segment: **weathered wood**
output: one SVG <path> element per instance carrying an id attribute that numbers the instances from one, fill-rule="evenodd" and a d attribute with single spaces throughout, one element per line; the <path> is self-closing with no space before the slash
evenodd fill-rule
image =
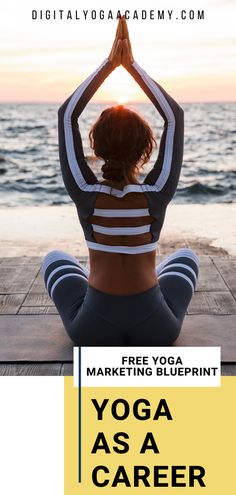
<path id="1" fill-rule="evenodd" d="M 56 315 L 58 314 L 57 310 L 55 306 L 22 306 L 19 311 L 18 314 L 23 315 Z"/>
<path id="2" fill-rule="evenodd" d="M 209 263 L 212 259 L 210 255 L 200 255 L 199 257 L 198 255 L 200 265 L 202 265 L 209 264 Z"/>
<path id="3" fill-rule="evenodd" d="M 223 363 L 228 362 L 232 363 L 236 361 L 236 340 L 235 336 L 236 330 L 236 315 L 186 315 L 181 332 L 179 337 L 175 343 L 175 346 L 221 346 L 221 359 Z"/>
<path id="4" fill-rule="evenodd" d="M 72 356 L 72 344 L 65 331 L 61 320 L 53 303 L 46 292 L 42 276 L 40 272 L 41 258 L 20 257 L 22 258 L 0 258 L 0 374 L 73 375 Z M 200 259 L 200 274 L 198 289 L 192 300 L 179 338 L 175 345 L 200 346 L 221 346 L 223 362 L 232 363 L 226 368 L 222 367 L 223 373 L 236 375 L 236 354 L 236 257 L 225 257 L 202 255 Z M 88 256 L 79 259 L 81 263 L 88 266 Z M 158 256 L 158 263 L 167 256 Z"/>
<path id="5" fill-rule="evenodd" d="M 236 261 L 236 255 L 223 255 L 225 256 L 221 255 L 220 256 L 218 255 L 214 255 L 212 256 L 212 255 L 210 256 L 214 263 L 216 263 L 216 262 L 221 260 L 224 261 Z"/>
<path id="6" fill-rule="evenodd" d="M 221 375 L 224 376 L 236 376 L 236 364 L 222 364 L 221 367 Z"/>
<path id="7" fill-rule="evenodd" d="M 188 309 L 188 314 L 200 314 L 205 315 L 209 314 L 216 315 L 225 315 L 236 314 L 236 302 L 234 298 L 230 292 L 198 292 L 194 294 Z"/>
<path id="8" fill-rule="evenodd" d="M 204 260 L 200 260 L 199 277 L 197 285 L 197 291 L 218 291 L 222 290 L 223 291 L 227 291 L 227 287 L 221 275 L 213 263 L 211 259 L 203 261 Z"/>
<path id="9" fill-rule="evenodd" d="M 215 265 L 218 269 L 227 286 L 232 292 L 236 292 L 236 260 L 227 260 L 227 261 L 223 259 L 215 259 L 214 262 Z"/>
<path id="10" fill-rule="evenodd" d="M 37 265 L 31 265 L 27 266 L 27 269 L 24 265 L 16 266 L 4 266 L 3 263 L 0 267 L 0 294 L 14 294 L 27 293 L 36 277 L 38 270 Z"/>
<path id="11" fill-rule="evenodd" d="M 48 294 L 45 291 L 41 293 L 37 293 L 29 292 L 24 301 L 23 306 L 31 306 L 35 307 L 40 306 L 38 307 L 47 306 L 53 306 L 53 303 Z"/>
<path id="12" fill-rule="evenodd" d="M 18 311 L 25 298 L 25 294 L 9 294 L 5 295 L 0 295 L 0 314 L 11 315 L 16 315 Z"/>
<path id="13" fill-rule="evenodd" d="M 0 365 L 0 376 L 61 376 L 62 363 L 26 363 L 28 364 L 22 363 L 5 363 Z"/>
<path id="14" fill-rule="evenodd" d="M 73 376 L 73 363 L 63 363 L 61 368 L 61 372 L 60 374 L 64 376 Z"/>
<path id="15" fill-rule="evenodd" d="M 73 376 L 73 364 L 71 363 L 13 363 L 4 363 L 0 365 L 0 376 Z M 221 376 L 236 376 L 236 364 L 221 364 Z"/>
<path id="16" fill-rule="evenodd" d="M 32 257 L 28 256 L 23 256 L 25 257 L 7 257 L 1 258 L 1 264 L 4 266 L 17 266 L 26 265 L 27 267 L 30 265 L 37 265 L 39 269 L 42 261 L 42 257 L 35 257 L 37 256 Z"/>
<path id="17" fill-rule="evenodd" d="M 43 278 L 41 271 L 39 271 L 31 287 L 29 292 L 38 293 L 46 292 L 46 291 Z"/>
<path id="18" fill-rule="evenodd" d="M 0 315 L 0 343 L 0 362 L 19 362 L 17 361 L 37 362 L 46 361 L 63 362 L 72 361 L 72 344 L 67 334 L 59 317 L 55 315 L 14 315 L 10 316 L 6 315 Z"/>

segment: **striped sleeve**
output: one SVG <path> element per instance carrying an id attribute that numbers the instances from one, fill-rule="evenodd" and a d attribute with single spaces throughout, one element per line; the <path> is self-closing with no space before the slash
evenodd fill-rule
<path id="1" fill-rule="evenodd" d="M 180 174 L 182 164 L 183 156 L 184 126 L 184 113 L 182 109 L 172 97 L 156 82 L 135 62 L 134 62 L 129 70 L 130 73 L 152 102 L 164 120 L 164 127 L 160 143 L 158 156 L 153 168 L 145 178 L 144 183 L 153 186 L 153 190 L 160 193 L 163 202 L 167 204 L 172 198 L 176 190 Z"/>
<path id="2" fill-rule="evenodd" d="M 81 191 L 85 192 L 89 192 L 93 190 L 93 185 L 98 182 L 96 177 L 88 165 L 86 160 L 84 154 L 81 136 L 79 131 L 78 118 L 91 98 L 106 78 L 113 70 L 112 65 L 107 58 L 101 65 L 101 66 L 86 79 L 63 104 L 59 109 L 58 114 L 59 151 L 62 174 L 66 189 L 73 200 L 77 202 L 78 195 Z"/>

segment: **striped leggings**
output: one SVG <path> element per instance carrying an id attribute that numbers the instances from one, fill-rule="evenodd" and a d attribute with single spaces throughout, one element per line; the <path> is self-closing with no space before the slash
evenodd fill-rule
<path id="1" fill-rule="evenodd" d="M 62 251 L 52 251 L 43 259 L 42 270 L 46 288 L 58 311 L 67 332 L 71 339 L 76 345 L 85 346 L 148 346 L 171 345 L 179 335 L 186 311 L 195 289 L 198 275 L 198 258 L 192 250 L 183 248 L 170 255 L 156 267 L 158 279 L 157 285 L 143 293 L 125 296 L 112 295 L 100 291 L 88 285 L 89 271 L 72 256 Z"/>

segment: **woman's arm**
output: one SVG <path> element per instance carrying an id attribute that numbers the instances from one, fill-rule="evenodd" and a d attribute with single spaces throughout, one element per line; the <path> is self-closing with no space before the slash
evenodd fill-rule
<path id="1" fill-rule="evenodd" d="M 159 151 L 157 159 L 152 169 L 145 178 L 144 183 L 155 186 L 156 192 L 160 192 L 164 202 L 167 203 L 172 199 L 178 184 L 182 164 L 183 154 L 184 126 L 184 113 L 181 107 L 175 101 L 157 82 L 153 81 L 143 69 L 134 61 L 129 71 L 134 78 L 152 102 L 164 120 L 164 127 L 159 147 Z"/>
<path id="2" fill-rule="evenodd" d="M 96 177 L 88 165 L 84 155 L 82 141 L 77 120 L 80 115 L 89 101 L 106 78 L 121 62 L 122 43 L 121 38 L 122 23 L 119 21 L 114 43 L 109 57 L 102 63 L 100 67 L 87 78 L 63 104 L 59 109 L 58 114 L 59 148 L 59 154 L 63 179 L 67 190 L 72 199 L 76 202 L 81 191 L 88 191 L 92 190 L 91 185 L 98 182 Z"/>
<path id="3" fill-rule="evenodd" d="M 123 34 L 126 39 L 123 43 L 123 54 L 122 63 L 128 71 L 140 86 L 154 105 L 164 120 L 164 128 L 161 139 L 158 156 L 153 168 L 146 177 L 144 183 L 153 186 L 155 191 L 160 193 L 162 201 L 167 204 L 172 198 L 177 187 L 183 158 L 184 124 L 184 113 L 182 109 L 170 95 L 163 89 L 161 85 L 154 81 L 134 60 L 131 47 L 126 21 L 123 18 Z"/>
<path id="4" fill-rule="evenodd" d="M 87 104 L 101 84 L 113 69 L 107 58 L 100 67 L 82 83 L 68 99 L 64 103 L 59 109 L 58 114 L 59 150 L 59 154 L 63 179 L 68 193 L 74 201 L 78 200 L 78 194 L 82 191 L 89 191 L 89 185 L 94 184 L 98 182 L 96 177 L 88 165 L 84 155 L 82 141 L 77 120 Z"/>

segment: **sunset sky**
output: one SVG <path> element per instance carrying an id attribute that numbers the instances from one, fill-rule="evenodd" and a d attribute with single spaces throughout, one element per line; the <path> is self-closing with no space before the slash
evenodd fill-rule
<path id="1" fill-rule="evenodd" d="M 135 60 L 154 78 L 181 102 L 198 101 L 235 101 L 236 73 L 236 32 L 235 28 L 236 0 L 163 0 L 159 2 L 155 0 L 128 0 L 115 1 L 83 0 L 79 1 L 37 0 L 20 2 L 15 0 L 0 3 L 0 45 L 1 55 L 0 62 L 1 84 L 0 100 L 18 102 L 60 102 L 72 92 L 79 83 L 93 71 L 109 55 L 116 28 L 116 20 L 91 20 L 89 11 L 105 9 L 105 16 L 110 8 L 115 15 L 117 9 L 129 9 L 132 15 L 135 8 L 139 14 L 145 9 L 148 15 L 150 10 L 165 10 L 165 20 L 132 20 L 128 21 Z M 145 100 L 144 95 L 123 68 L 119 68 L 110 77 L 96 95 L 96 101 L 132 101 Z M 76 9 L 81 16 L 81 20 L 45 20 L 33 20 L 31 15 L 33 7 L 36 11 L 49 9 L 58 13 L 59 9 L 71 10 L 73 17 Z M 204 10 L 204 20 L 182 20 L 179 13 L 184 9 L 188 12 L 193 9 L 195 16 L 198 10 Z M 88 10 L 89 20 L 84 20 L 82 13 L 83 9 Z M 173 10 L 172 19 L 168 20 L 168 10 Z"/>

